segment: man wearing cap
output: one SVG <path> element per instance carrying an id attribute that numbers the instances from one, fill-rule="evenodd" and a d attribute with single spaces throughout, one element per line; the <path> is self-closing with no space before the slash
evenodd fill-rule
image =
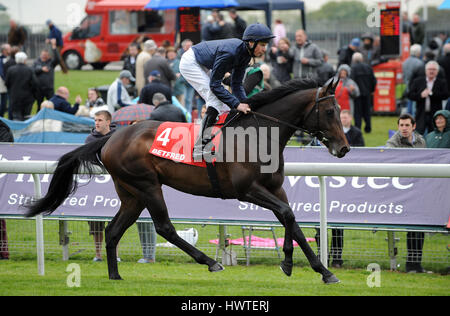
<path id="1" fill-rule="evenodd" d="M 265 54 L 267 45 L 274 36 L 267 26 L 258 23 L 247 26 L 242 39 L 233 38 L 221 40 L 205 41 L 193 46 L 183 54 L 180 63 L 180 72 L 206 102 L 207 110 L 205 117 L 203 118 L 201 131 L 194 147 L 193 158 L 197 160 L 207 153 L 202 150 L 211 139 L 211 127 L 216 121 L 218 115 L 228 111 L 232 108 L 247 113 L 251 110 L 248 104 L 242 102 L 247 98 L 243 85 L 243 78 L 251 58 L 260 57 Z M 227 72 L 231 73 L 231 93 L 224 88 L 222 81 Z"/>
<path id="2" fill-rule="evenodd" d="M 344 48 L 339 49 L 338 53 L 339 57 L 338 62 L 338 67 L 342 64 L 344 64 L 351 65 L 352 59 L 353 54 L 358 51 L 360 46 L 361 42 L 359 38 L 353 38 L 347 47 L 342 47 Z"/>
<path id="3" fill-rule="evenodd" d="M 131 72 L 127 70 L 121 71 L 119 76 L 110 86 L 108 90 L 107 96 L 108 112 L 113 113 L 118 109 L 122 107 L 130 105 L 132 101 L 127 91 L 127 87 L 133 82 L 135 82 L 135 78 L 132 76 Z"/>
<path id="4" fill-rule="evenodd" d="M 165 96 L 167 100 L 171 100 L 171 88 L 161 82 L 161 73 L 157 70 L 153 70 L 150 74 L 148 78 L 149 83 L 146 85 L 144 87 L 141 91 L 139 99 L 139 103 L 142 103 L 150 105 L 154 105 L 152 100 L 155 93 L 161 93 Z"/>
<path id="5" fill-rule="evenodd" d="M 46 41 L 47 44 L 51 43 L 51 40 L 54 39 L 56 40 L 56 45 L 58 49 L 58 51 L 59 55 L 63 47 L 63 42 L 62 33 L 54 24 L 51 20 L 46 20 L 46 24 L 49 28 L 50 31 Z M 66 73 L 68 72 L 68 69 L 63 59 L 59 57 L 59 63 L 63 72 Z"/>

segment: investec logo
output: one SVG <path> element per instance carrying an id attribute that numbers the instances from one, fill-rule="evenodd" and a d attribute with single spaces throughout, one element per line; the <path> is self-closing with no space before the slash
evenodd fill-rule
<path id="1" fill-rule="evenodd" d="M 399 190 L 407 190 L 412 188 L 414 185 L 414 181 L 406 178 L 401 179 L 398 177 L 352 177 L 330 176 L 327 179 L 327 186 L 330 188 L 342 188 L 350 185 L 353 189 L 363 189 L 370 188 L 376 190 L 386 189 L 392 187 Z M 288 176 L 288 182 L 291 187 L 299 185 L 303 182 L 306 186 L 313 188 L 320 188 L 318 177 L 314 176 Z"/>

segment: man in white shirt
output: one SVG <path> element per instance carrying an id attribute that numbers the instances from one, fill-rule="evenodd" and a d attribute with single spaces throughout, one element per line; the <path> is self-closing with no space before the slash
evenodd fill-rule
<path id="1" fill-rule="evenodd" d="M 135 82 L 135 78 L 132 76 L 131 72 L 127 70 L 123 70 L 120 74 L 118 78 L 112 83 L 108 90 L 107 98 L 108 112 L 113 113 L 122 107 L 130 105 L 132 102 L 131 98 L 128 93 L 126 87 L 130 85 L 132 81 Z"/>
<path id="2" fill-rule="evenodd" d="M 425 67 L 425 76 L 417 78 L 413 81 L 408 95 L 410 99 L 417 102 L 416 116 L 417 126 L 417 131 L 423 135 L 426 131 L 430 132 L 434 130 L 433 121 L 433 116 L 438 110 L 442 110 L 442 101 L 447 99 L 449 94 L 446 79 L 438 77 L 439 65 L 436 61 L 429 61 Z"/>

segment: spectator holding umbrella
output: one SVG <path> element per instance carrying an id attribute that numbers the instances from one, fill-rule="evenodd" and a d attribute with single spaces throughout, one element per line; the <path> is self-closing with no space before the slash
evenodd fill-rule
<path id="1" fill-rule="evenodd" d="M 119 126 L 130 125 L 135 122 L 149 119 L 150 115 L 155 107 L 150 105 L 144 104 L 134 104 L 126 107 L 122 108 L 115 112 L 112 116 L 112 123 Z"/>

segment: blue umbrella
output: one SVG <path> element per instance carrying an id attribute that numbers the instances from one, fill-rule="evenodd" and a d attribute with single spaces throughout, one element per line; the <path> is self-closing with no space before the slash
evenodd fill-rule
<path id="1" fill-rule="evenodd" d="M 438 10 L 450 9 L 450 0 L 444 0 L 440 6 L 439 5 Z"/>
<path id="2" fill-rule="evenodd" d="M 147 9 L 161 10 L 166 9 L 176 9 L 180 7 L 190 7 L 211 8 L 219 8 L 237 6 L 239 5 L 237 1 L 233 0 L 191 0 L 187 1 L 173 0 L 152 0 L 144 7 Z"/>

